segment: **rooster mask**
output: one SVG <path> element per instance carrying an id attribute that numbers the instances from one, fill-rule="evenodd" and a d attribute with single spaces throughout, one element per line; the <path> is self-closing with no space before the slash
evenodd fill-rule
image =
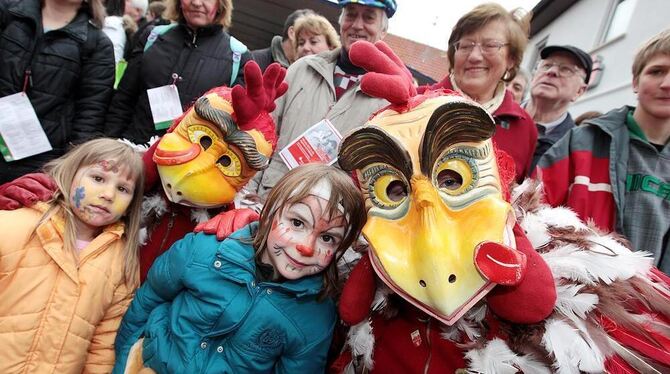
<path id="1" fill-rule="evenodd" d="M 495 149 L 491 139 L 495 130 L 495 121 L 481 106 L 449 91 L 435 91 L 417 96 L 409 74 L 403 65 L 385 44 L 361 43 L 352 48 L 350 57 L 367 68 L 373 64 L 375 73 L 366 74 L 361 83 L 363 92 L 388 99 L 392 104 L 376 114 L 362 127 L 346 135 L 340 146 L 339 163 L 343 169 L 354 173 L 366 200 L 369 218 L 362 232 L 370 246 L 366 260 L 380 279 L 396 293 L 413 305 L 448 325 L 453 324 L 497 285 L 518 286 L 527 275 L 528 251 L 517 250 L 514 213 L 506 198 L 514 174 L 513 163 L 505 153 Z M 548 295 L 534 319 L 542 319 L 551 309 L 556 295 Z M 551 281 L 547 266 L 539 263 L 543 284 Z M 349 322 L 347 309 L 342 315 L 345 322 L 357 323 L 363 315 L 361 309 Z M 349 287 L 344 286 L 343 303 L 348 306 Z M 533 254 L 532 267 L 537 268 Z"/>
<path id="2" fill-rule="evenodd" d="M 270 65 L 263 75 L 255 62 L 251 61 L 245 65 L 244 73 L 247 86 L 223 87 L 214 88 L 198 99 L 195 103 L 182 117 L 177 119 L 168 131 L 150 151 L 157 168 L 161 183 L 167 198 L 172 202 L 192 207 L 207 208 L 219 207 L 232 201 L 236 192 L 242 188 L 257 172 L 266 168 L 276 142 L 275 125 L 269 114 L 275 107 L 274 100 L 285 93 L 287 85 L 284 81 L 285 70 L 277 64 Z"/>

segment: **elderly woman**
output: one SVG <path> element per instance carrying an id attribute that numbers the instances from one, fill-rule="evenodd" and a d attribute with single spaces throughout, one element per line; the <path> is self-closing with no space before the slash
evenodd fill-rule
<path id="1" fill-rule="evenodd" d="M 296 47 L 296 57 L 300 58 L 304 56 L 315 54 L 334 49 L 340 47 L 340 42 L 336 30 L 325 17 L 317 14 L 307 14 L 298 19 L 294 27 Z"/>
<path id="2" fill-rule="evenodd" d="M 188 107 L 203 93 L 214 87 L 223 85 L 230 86 L 242 82 L 241 68 L 251 57 L 245 48 L 239 49 L 240 43 L 233 39 L 225 30 L 230 26 L 233 7 L 232 0 L 173 0 L 167 2 L 167 17 L 173 21 L 172 25 L 158 26 L 147 29 L 132 53 L 126 71 L 112 100 L 107 117 L 105 131 L 107 136 L 127 138 L 135 143 L 146 143 L 153 135 L 161 135 L 165 132 L 163 124 L 155 125 L 147 90 L 172 84 L 176 86 L 182 110 Z"/>
<path id="3" fill-rule="evenodd" d="M 533 156 L 537 138 L 537 129 L 530 116 L 515 102 L 512 94 L 505 89 L 506 84 L 516 76 L 527 42 L 527 33 L 530 17 L 518 18 L 515 11 L 509 12 L 497 3 L 481 4 L 459 19 L 449 38 L 448 56 L 450 63 L 450 75 L 429 89 L 445 88 L 455 90 L 481 104 L 496 119 L 497 127 L 493 140 L 498 147 L 508 153 L 515 161 L 517 182 L 521 182 L 528 173 Z"/>

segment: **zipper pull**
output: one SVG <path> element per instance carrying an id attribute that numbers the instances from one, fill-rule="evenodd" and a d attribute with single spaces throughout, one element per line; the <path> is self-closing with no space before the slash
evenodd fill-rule
<path id="1" fill-rule="evenodd" d="M 28 86 L 32 87 L 33 85 L 32 77 L 32 73 L 30 68 L 29 68 L 25 70 L 24 75 L 24 82 L 22 92 L 25 93 L 26 93 Z"/>
<path id="2" fill-rule="evenodd" d="M 174 73 L 171 75 L 172 81 L 172 85 L 176 85 L 176 83 L 182 80 L 182 77 L 177 74 L 178 73 Z"/>

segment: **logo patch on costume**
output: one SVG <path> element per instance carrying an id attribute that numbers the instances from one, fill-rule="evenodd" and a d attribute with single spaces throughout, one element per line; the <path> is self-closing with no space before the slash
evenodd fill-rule
<path id="1" fill-rule="evenodd" d="M 422 339 L 419 330 L 416 330 L 412 332 L 410 336 L 411 336 L 412 343 L 417 347 L 419 347 L 422 343 Z"/>

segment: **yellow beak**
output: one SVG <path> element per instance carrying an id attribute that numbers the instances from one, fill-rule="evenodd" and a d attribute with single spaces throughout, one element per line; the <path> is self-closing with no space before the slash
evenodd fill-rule
<path id="1" fill-rule="evenodd" d="M 424 176 L 416 176 L 411 180 L 412 185 L 408 213 L 400 219 L 393 221 L 383 217 L 370 216 L 363 232 L 372 248 L 372 260 L 376 271 L 390 287 L 410 301 L 416 306 L 447 324 L 452 324 L 494 286 L 480 275 L 474 264 L 474 252 L 477 245 L 484 241 L 503 243 L 505 235 L 505 223 L 511 208 L 499 195 L 489 195 L 461 210 L 452 210 L 444 202 L 433 185 Z"/>

